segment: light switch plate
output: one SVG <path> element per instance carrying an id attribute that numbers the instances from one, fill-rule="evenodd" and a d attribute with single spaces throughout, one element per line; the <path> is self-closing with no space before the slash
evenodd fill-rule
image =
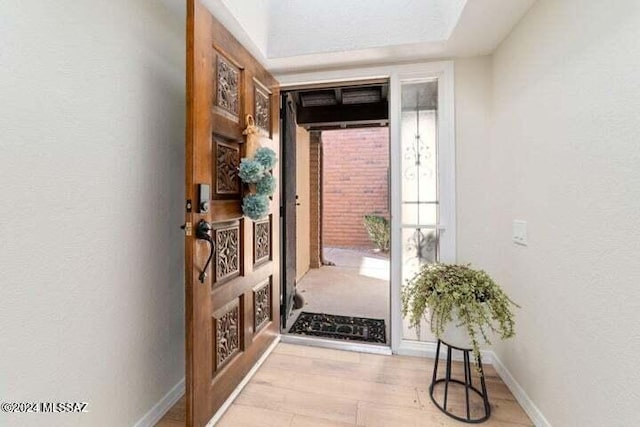
<path id="1" fill-rule="evenodd" d="M 513 220 L 513 242 L 516 244 L 526 246 L 528 245 L 527 230 L 527 222 L 522 220 Z"/>

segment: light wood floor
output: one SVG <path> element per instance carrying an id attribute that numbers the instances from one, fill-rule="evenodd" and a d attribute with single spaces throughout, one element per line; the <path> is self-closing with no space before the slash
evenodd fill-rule
<path id="1" fill-rule="evenodd" d="M 227 427 L 271 427 L 379 426 L 400 427 L 447 426 L 465 425 L 442 414 L 429 398 L 428 389 L 434 360 L 399 356 L 382 356 L 309 347 L 281 343 L 267 359 L 217 425 Z M 493 427 L 533 425 L 507 388 L 491 366 L 485 366 L 485 374 L 493 415 L 484 425 Z M 162 427 L 184 426 L 184 397 L 168 412 L 158 425 Z M 463 415 L 464 401 L 464 390 L 454 387 L 450 392 L 450 405 L 458 414 Z M 482 408 L 480 398 L 471 400 L 474 413 Z M 455 363 L 453 370 L 454 376 L 463 375 L 462 365 Z M 473 384 L 480 384 L 476 377 Z"/>

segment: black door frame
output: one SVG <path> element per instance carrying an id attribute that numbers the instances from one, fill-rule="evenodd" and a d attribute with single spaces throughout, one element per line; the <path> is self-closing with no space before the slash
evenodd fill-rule
<path id="1" fill-rule="evenodd" d="M 282 91 L 280 99 L 280 108 L 281 134 L 280 145 L 281 161 L 280 176 L 282 189 L 280 199 L 281 243 L 280 248 L 281 272 L 280 295 L 281 331 L 289 326 L 287 322 L 293 308 L 296 289 L 296 269 L 297 265 L 296 252 L 296 200 L 297 196 L 296 177 L 296 105 L 291 95 Z"/>

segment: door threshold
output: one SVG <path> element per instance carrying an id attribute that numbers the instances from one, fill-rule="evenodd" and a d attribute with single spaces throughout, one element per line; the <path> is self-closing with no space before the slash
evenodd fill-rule
<path id="1" fill-rule="evenodd" d="M 284 343 L 309 346 L 323 348 L 372 354 L 387 355 L 392 355 L 392 351 L 389 345 L 375 344 L 371 344 L 360 342 L 335 340 L 317 337 L 304 336 L 293 334 L 283 334 L 281 336 L 280 342 Z"/>

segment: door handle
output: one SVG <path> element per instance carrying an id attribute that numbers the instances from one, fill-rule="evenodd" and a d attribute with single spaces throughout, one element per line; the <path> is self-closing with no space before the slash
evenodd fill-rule
<path id="1" fill-rule="evenodd" d="M 212 229 L 211 224 L 204 220 L 200 220 L 197 226 L 196 231 L 196 238 L 200 240 L 205 240 L 209 243 L 210 247 L 210 251 L 209 256 L 207 260 L 203 269 L 199 275 L 199 281 L 203 284 L 207 274 L 206 272 L 211 261 L 215 248 L 212 236 L 209 234 Z"/>

